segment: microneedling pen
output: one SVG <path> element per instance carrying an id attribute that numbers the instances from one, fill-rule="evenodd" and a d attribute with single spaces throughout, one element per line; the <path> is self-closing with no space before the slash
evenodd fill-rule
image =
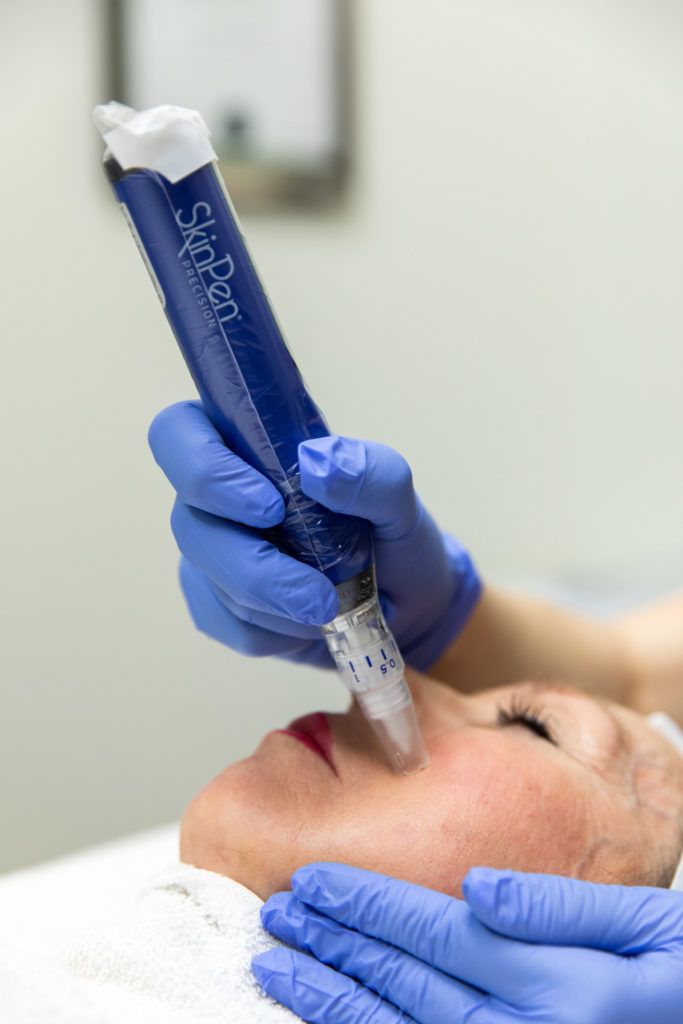
<path id="1" fill-rule="evenodd" d="M 375 577 L 370 526 L 361 520 L 331 512 L 307 497 L 300 488 L 297 448 L 301 441 L 330 434 L 323 415 L 308 393 L 280 329 L 246 247 L 241 228 L 216 165 L 217 160 L 205 123 L 198 112 L 168 105 L 139 112 L 115 102 L 95 107 L 94 120 L 106 143 L 104 169 L 136 241 L 207 413 L 229 448 L 269 479 L 284 498 L 286 513 L 281 525 L 265 533 L 281 550 L 322 571 L 337 588 L 340 612 L 321 629 L 344 684 L 356 697 L 397 773 L 409 774 L 426 766 L 429 760 L 404 674 L 404 663 L 380 608 Z"/>

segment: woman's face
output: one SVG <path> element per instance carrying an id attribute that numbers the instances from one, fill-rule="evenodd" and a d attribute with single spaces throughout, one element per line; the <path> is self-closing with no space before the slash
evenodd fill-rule
<path id="1" fill-rule="evenodd" d="M 426 677 L 412 673 L 407 676 L 432 764 L 409 778 L 394 776 L 355 702 L 346 714 L 328 714 L 331 764 L 299 737 L 278 731 L 268 734 L 251 757 L 225 768 L 189 805 L 181 830 L 182 860 L 231 877 L 263 897 L 288 887 L 291 875 L 300 865 L 317 860 L 346 862 L 459 896 L 461 880 L 472 864 L 568 875 L 595 881 L 644 883 L 661 844 L 673 843 L 681 800 L 681 758 L 639 715 L 619 706 L 600 703 L 575 690 L 525 682 L 467 696 Z"/>

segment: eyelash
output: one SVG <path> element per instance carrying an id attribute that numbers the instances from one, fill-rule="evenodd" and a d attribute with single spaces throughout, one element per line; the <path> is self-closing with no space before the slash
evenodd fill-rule
<path id="1" fill-rule="evenodd" d="M 543 713 L 517 696 L 513 696 L 507 708 L 499 704 L 497 723 L 500 727 L 518 724 L 524 725 L 530 731 L 554 745 L 558 745 L 548 722 Z"/>

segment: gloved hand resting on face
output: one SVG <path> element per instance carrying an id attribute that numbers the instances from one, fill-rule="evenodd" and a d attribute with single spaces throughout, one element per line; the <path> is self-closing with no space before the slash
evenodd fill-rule
<path id="1" fill-rule="evenodd" d="M 683 894 L 660 889 L 602 885 L 555 876 L 526 874 L 482 868 L 472 869 L 462 882 L 465 901 L 377 874 L 335 864 L 309 864 L 292 877 L 293 893 L 277 893 L 262 908 L 263 923 L 273 934 L 306 953 L 277 948 L 255 957 L 253 970 L 265 990 L 311 1024 L 409 1024 L 524 1024 L 678 1024 L 683 1018 Z"/>
<path id="2" fill-rule="evenodd" d="M 175 404 L 156 416 L 148 434 L 154 457 L 177 492 L 171 526 L 182 555 L 180 577 L 187 603 L 197 628 L 239 652 L 254 656 L 272 655 L 327 667 L 333 665 L 317 627 L 335 617 L 339 603 L 334 587 L 320 572 L 279 552 L 258 530 L 277 525 L 284 516 L 284 502 L 273 484 L 229 450 L 197 401 Z M 304 442 L 298 447 L 302 491 L 329 509 L 367 519 L 372 525 L 378 586 L 385 616 L 407 663 L 422 670 L 433 665 L 465 625 L 482 589 L 469 556 L 456 540 L 440 531 L 413 490 L 411 470 L 401 455 L 381 444 L 330 436 Z"/>

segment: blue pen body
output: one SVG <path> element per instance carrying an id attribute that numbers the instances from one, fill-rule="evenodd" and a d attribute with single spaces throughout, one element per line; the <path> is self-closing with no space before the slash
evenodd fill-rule
<path id="1" fill-rule="evenodd" d="M 341 612 L 373 593 L 371 530 L 365 520 L 333 513 L 307 497 L 300 488 L 297 447 L 301 441 L 329 434 L 324 417 L 307 390 L 286 344 L 249 255 L 238 224 L 212 162 L 173 183 L 158 172 L 144 168 L 124 171 L 111 156 L 104 167 L 154 280 L 167 317 L 209 417 L 231 450 L 270 479 L 284 499 L 286 512 L 283 524 L 266 533 L 280 549 L 323 572 L 338 589 Z"/>
<path id="2" fill-rule="evenodd" d="M 429 763 L 398 646 L 384 619 L 374 578 L 371 530 L 366 521 L 333 513 L 305 496 L 301 489 L 298 456 L 299 442 L 329 433 L 322 413 L 309 395 L 284 340 L 252 262 L 222 182 L 214 166 L 216 158 L 206 125 L 198 112 L 168 105 L 141 111 L 113 102 L 95 108 L 94 119 L 106 142 L 105 171 L 133 232 L 207 413 L 231 450 L 270 479 L 283 497 L 286 511 L 283 524 L 266 533 L 281 549 L 325 573 L 339 594 L 339 613 L 320 629 L 344 685 L 351 691 L 397 774 L 411 774 Z"/>

